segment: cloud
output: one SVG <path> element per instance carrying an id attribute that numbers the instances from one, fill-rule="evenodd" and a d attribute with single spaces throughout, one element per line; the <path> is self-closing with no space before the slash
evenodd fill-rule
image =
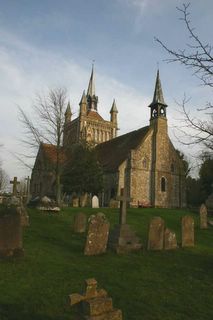
<path id="1" fill-rule="evenodd" d="M 87 88 L 91 70 L 90 67 L 86 69 L 80 65 L 73 59 L 65 59 L 61 55 L 32 46 L 11 34 L 1 31 L 0 36 L 0 93 L 1 113 L 0 142 L 4 144 L 4 148 L 1 151 L 0 157 L 3 161 L 4 168 L 8 172 L 10 176 L 27 176 L 29 172 L 18 166 L 17 160 L 12 157 L 11 152 L 23 152 L 23 149 L 18 140 L 23 136 L 23 128 L 18 120 L 17 105 L 21 106 L 30 115 L 33 102 L 36 92 L 47 92 L 49 88 L 60 87 L 67 87 L 69 96 L 74 113 L 78 116 L 79 103 L 83 90 Z M 120 129 L 120 134 L 136 129 L 148 123 L 149 116 L 147 107 L 148 99 L 144 97 L 131 87 L 127 86 L 120 82 L 101 73 L 101 70 L 96 69 L 96 92 L 99 97 L 99 112 L 106 120 L 109 119 L 109 113 L 114 97 L 116 101 L 119 113 L 118 116 Z"/>

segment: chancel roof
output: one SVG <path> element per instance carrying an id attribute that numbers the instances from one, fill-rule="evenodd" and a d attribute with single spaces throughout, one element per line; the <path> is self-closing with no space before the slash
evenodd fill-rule
<path id="1" fill-rule="evenodd" d="M 41 147 L 45 157 L 51 163 L 56 163 L 57 161 L 57 147 L 54 145 L 45 143 L 41 143 Z M 63 148 L 61 146 L 59 155 L 60 159 L 60 163 L 61 162 L 63 163 L 65 160 L 65 152 Z"/>
<path id="2" fill-rule="evenodd" d="M 151 128 L 148 126 L 136 130 L 128 133 L 108 141 L 100 144 L 96 146 L 97 153 L 98 159 L 100 163 L 105 171 L 113 172 L 117 170 L 120 164 L 126 159 L 127 159 L 128 155 L 131 150 L 136 148 L 142 141 L 149 130 Z"/>

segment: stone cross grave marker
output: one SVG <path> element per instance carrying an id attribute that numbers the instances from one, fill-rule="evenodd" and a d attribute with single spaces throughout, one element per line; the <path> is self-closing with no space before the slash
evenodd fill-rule
<path id="1" fill-rule="evenodd" d="M 87 279 L 85 282 L 85 293 L 81 294 L 76 293 L 69 295 L 70 305 L 72 306 L 76 306 L 75 315 L 74 320 L 84 320 L 82 319 L 93 320 L 95 319 L 100 320 L 122 320 L 122 311 L 118 309 L 113 308 L 112 298 L 108 297 L 107 292 L 103 289 L 97 289 L 97 281 L 94 279 Z"/>
<path id="2" fill-rule="evenodd" d="M 17 196 L 17 187 L 20 183 L 17 179 L 17 177 L 14 177 L 13 181 L 9 181 L 11 182 L 9 183 L 13 185 L 13 189 L 12 192 L 13 196 Z"/>
<path id="3" fill-rule="evenodd" d="M 129 196 L 128 198 L 127 193 L 125 187 L 124 189 L 121 189 L 121 196 L 117 197 L 117 200 L 121 201 L 120 202 L 120 207 L 119 224 L 115 226 L 114 230 L 110 233 L 109 246 L 119 254 L 122 254 L 127 253 L 133 251 L 137 251 L 141 249 L 142 248 L 142 244 L 140 243 L 140 239 L 136 236 L 134 231 L 131 228 L 126 222 L 126 215 L 127 203 L 133 200 Z"/>
<path id="4" fill-rule="evenodd" d="M 193 247 L 194 245 L 194 219 L 190 216 L 185 216 L 183 217 L 182 218 L 182 247 Z"/>
<path id="5" fill-rule="evenodd" d="M 89 225 L 86 243 L 84 253 L 86 255 L 97 255 L 102 254 L 106 252 L 107 245 L 109 233 L 109 227 L 110 225 L 105 216 L 103 213 L 99 213 L 96 215 L 92 215 L 89 220 Z"/>
<path id="6" fill-rule="evenodd" d="M 208 228 L 207 221 L 207 209 L 205 204 L 202 204 L 200 208 L 200 212 L 199 210 L 200 216 L 200 229 L 206 229 Z"/>
<path id="7" fill-rule="evenodd" d="M 99 208 L 99 199 L 95 194 L 92 198 L 92 208 Z"/>
<path id="8" fill-rule="evenodd" d="M 79 213 L 77 213 L 74 218 L 73 229 L 74 232 L 77 233 L 84 233 L 86 230 L 87 222 L 87 218 L 86 214 L 85 214 L 81 212 Z"/>
<path id="9" fill-rule="evenodd" d="M 148 240 L 148 244 L 147 249 L 150 250 L 161 250 L 163 249 L 164 239 L 164 220 L 160 217 L 153 217 L 151 220 L 149 227 Z"/>
<path id="10" fill-rule="evenodd" d="M 170 229 L 166 228 L 164 234 L 164 249 L 167 250 L 172 250 L 177 248 L 177 241 L 175 232 L 171 231 Z"/>
<path id="11" fill-rule="evenodd" d="M 120 201 L 120 211 L 119 220 L 119 224 L 126 224 L 126 217 L 127 203 L 131 202 L 132 200 L 133 199 L 127 196 L 127 192 L 126 188 L 121 188 L 120 193 L 122 194 L 116 198 L 118 199 L 116 200 Z"/>

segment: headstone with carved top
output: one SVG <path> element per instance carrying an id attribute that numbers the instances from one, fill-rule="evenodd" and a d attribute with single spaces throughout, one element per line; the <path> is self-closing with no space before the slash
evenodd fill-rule
<path id="1" fill-rule="evenodd" d="M 207 229 L 208 227 L 207 220 L 208 222 L 207 217 L 207 209 L 205 204 L 202 204 L 200 208 L 200 229 Z"/>
<path id="2" fill-rule="evenodd" d="M 105 216 L 103 213 L 99 213 L 96 215 L 92 215 L 89 219 L 89 224 L 87 238 L 84 253 L 86 255 L 97 255 L 102 254 L 106 252 L 107 245 L 109 233 L 109 227 L 110 225 Z"/>
<path id="3" fill-rule="evenodd" d="M 185 216 L 183 217 L 182 218 L 182 247 L 193 247 L 194 245 L 194 219 L 190 216 Z"/>
<path id="4" fill-rule="evenodd" d="M 148 240 L 147 250 L 161 250 L 163 249 L 164 239 L 164 220 L 160 217 L 153 217 L 151 220 L 149 227 Z"/>
<path id="5" fill-rule="evenodd" d="M 75 316 L 74 320 L 122 320 L 122 314 L 121 310 L 113 308 L 112 298 L 108 297 L 107 292 L 103 289 L 97 289 L 97 281 L 94 279 L 87 279 L 85 282 L 86 285 L 84 294 L 81 294 L 76 293 L 69 296 L 70 306 L 76 306 L 75 312 Z"/>
<path id="6" fill-rule="evenodd" d="M 9 183 L 13 185 L 12 194 L 13 196 L 17 196 L 17 191 L 18 193 L 17 187 L 20 183 L 17 179 L 17 177 L 14 177 L 13 181 L 9 181 L 11 182 Z"/>

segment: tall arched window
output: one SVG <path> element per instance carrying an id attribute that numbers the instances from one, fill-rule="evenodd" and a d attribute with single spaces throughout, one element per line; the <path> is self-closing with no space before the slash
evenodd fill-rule
<path id="1" fill-rule="evenodd" d="M 161 192 L 165 192 L 166 190 L 166 181 L 165 177 L 162 177 L 161 180 Z"/>

